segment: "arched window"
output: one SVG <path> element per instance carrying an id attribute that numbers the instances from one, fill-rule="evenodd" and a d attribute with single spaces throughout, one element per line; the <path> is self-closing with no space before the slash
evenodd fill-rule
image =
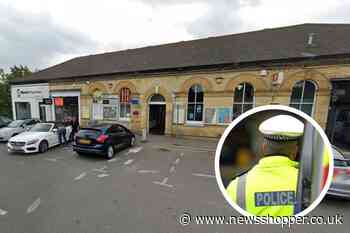
<path id="1" fill-rule="evenodd" d="M 235 88 L 234 93 L 233 114 L 232 113 L 233 119 L 234 119 L 240 115 L 241 114 L 253 108 L 254 106 L 254 89 L 252 85 L 244 82 L 245 83 L 241 83 Z"/>
<path id="2" fill-rule="evenodd" d="M 131 92 L 129 88 L 121 88 L 120 93 L 120 118 L 123 119 L 128 119 L 130 116 L 130 106 L 131 96 Z"/>
<path id="3" fill-rule="evenodd" d="M 306 113 L 311 116 L 313 115 L 313 109 L 315 97 L 315 92 L 316 88 L 315 84 L 311 81 L 303 81 L 296 82 L 292 90 L 291 98 L 290 102 L 290 106 L 300 110 Z"/>
<path id="4" fill-rule="evenodd" d="M 203 119 L 203 101 L 204 95 L 202 87 L 200 85 L 196 84 L 197 85 L 193 85 L 189 90 L 188 95 L 187 115 L 187 120 L 190 121 L 202 121 Z"/>

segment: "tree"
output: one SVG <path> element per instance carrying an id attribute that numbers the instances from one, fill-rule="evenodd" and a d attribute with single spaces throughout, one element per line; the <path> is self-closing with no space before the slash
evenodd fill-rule
<path id="1" fill-rule="evenodd" d="M 28 76 L 28 75 L 32 74 L 31 70 L 26 66 L 21 66 L 23 65 L 17 66 L 16 65 L 10 68 L 10 72 L 6 73 L 3 69 L 0 69 L 0 115 L 10 117 L 12 117 L 12 112 L 11 95 L 10 82 L 16 78 Z"/>

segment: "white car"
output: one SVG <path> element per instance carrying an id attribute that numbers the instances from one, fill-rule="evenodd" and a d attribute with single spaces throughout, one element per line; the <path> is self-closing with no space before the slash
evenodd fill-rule
<path id="1" fill-rule="evenodd" d="M 47 123 L 38 123 L 28 131 L 20 134 L 14 137 L 10 138 L 7 145 L 9 153 L 10 152 L 35 153 L 37 152 L 44 153 L 50 148 L 60 144 L 59 139 L 58 133 L 61 128 L 64 127 L 66 128 L 66 135 L 67 141 L 71 132 L 73 127 L 69 126 L 64 126 L 60 123 L 53 123 L 49 122 Z"/>
<path id="2" fill-rule="evenodd" d="M 0 141 L 2 141 L 4 142 L 9 140 L 10 138 L 15 136 L 23 132 L 27 131 L 31 128 L 36 124 L 40 122 L 39 121 L 35 119 L 27 119 L 25 120 L 17 120 L 13 121 L 5 127 L 1 128 L 0 129 Z"/>

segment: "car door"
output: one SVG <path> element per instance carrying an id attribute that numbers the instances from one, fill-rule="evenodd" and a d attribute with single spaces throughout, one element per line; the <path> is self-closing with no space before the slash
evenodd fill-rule
<path id="1" fill-rule="evenodd" d="M 59 144 L 58 131 L 58 126 L 55 124 L 51 130 L 47 133 L 47 139 L 49 143 L 49 147 L 54 146 Z"/>

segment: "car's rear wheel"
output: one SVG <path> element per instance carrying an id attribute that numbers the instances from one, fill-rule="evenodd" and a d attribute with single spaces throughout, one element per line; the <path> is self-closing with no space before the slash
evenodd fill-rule
<path id="1" fill-rule="evenodd" d="M 48 142 L 46 141 L 42 141 L 39 145 L 39 152 L 41 153 L 45 153 L 48 149 Z"/>
<path id="2" fill-rule="evenodd" d="M 115 153 L 114 149 L 112 145 L 109 145 L 107 149 L 107 153 L 106 156 L 107 154 L 107 159 L 110 159 L 114 157 Z"/>

